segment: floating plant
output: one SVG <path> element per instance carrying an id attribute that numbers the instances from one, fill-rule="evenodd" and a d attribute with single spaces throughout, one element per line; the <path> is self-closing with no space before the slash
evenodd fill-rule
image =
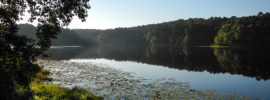
<path id="1" fill-rule="evenodd" d="M 75 86 L 81 87 L 87 89 L 92 93 L 96 95 L 102 96 L 106 99 L 133 100 L 133 99 L 138 100 L 150 100 L 154 99 L 165 100 L 191 100 L 189 99 L 198 100 L 248 100 L 255 99 L 250 97 L 240 96 L 238 93 L 220 94 L 214 90 L 209 90 L 203 91 L 195 89 L 190 88 L 189 83 L 185 82 L 178 82 L 174 80 L 176 79 L 171 78 L 167 79 L 163 78 L 164 79 L 157 79 L 153 81 L 149 81 L 149 79 L 139 78 L 134 77 L 133 73 L 125 72 L 108 66 L 104 64 L 90 63 L 79 63 L 73 62 L 57 61 L 44 60 L 36 62 L 41 65 L 46 69 L 50 70 L 51 74 L 49 75 L 53 78 L 53 82 L 47 82 L 51 84 L 56 84 L 71 88 Z"/>

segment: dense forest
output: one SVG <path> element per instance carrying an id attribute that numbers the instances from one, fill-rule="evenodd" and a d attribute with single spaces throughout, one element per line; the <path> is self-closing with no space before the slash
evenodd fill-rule
<path id="1" fill-rule="evenodd" d="M 91 41 L 93 37 L 96 37 L 91 35 L 88 30 L 87 37 L 89 39 L 86 39 L 84 38 L 86 34 L 79 34 L 81 33 L 85 33 L 84 30 L 78 30 L 78 33 L 76 30 L 66 29 L 62 29 L 61 32 L 61 34 L 59 34 L 57 39 L 52 41 L 52 44 L 56 46 L 60 46 L 73 45 L 83 45 L 81 46 L 93 45 L 94 41 Z M 28 37 L 32 38 L 36 40 L 38 40 L 38 39 L 35 34 L 36 32 L 36 27 L 32 25 L 28 24 L 21 24 L 18 26 L 19 28 L 18 34 L 22 35 L 26 35 Z M 93 31 L 92 29 L 91 31 Z"/>
<path id="2" fill-rule="evenodd" d="M 270 13 L 261 13 L 261 12 L 256 15 L 245 17 L 237 17 L 233 16 L 230 18 L 212 17 L 208 19 L 198 18 L 192 18 L 185 20 L 182 19 L 174 21 L 157 24 L 146 25 L 128 28 L 119 28 L 103 30 L 85 29 L 63 29 L 57 40 L 53 41 L 53 45 L 81 45 L 88 46 L 95 45 L 118 44 L 145 44 L 155 46 L 166 45 L 170 45 L 175 47 L 192 46 L 203 46 L 216 44 L 217 45 L 235 45 L 248 46 L 269 45 L 270 31 Z M 28 36 L 34 36 L 34 26 L 26 24 L 21 24 L 20 27 L 19 33 L 28 33 L 27 37 Z"/>
<path id="3" fill-rule="evenodd" d="M 227 44 L 225 45 L 233 44 L 237 44 L 249 46 L 264 45 L 269 45 L 270 31 L 270 14 L 268 13 L 264 14 L 260 12 L 257 16 L 242 17 L 240 18 L 233 17 L 227 20 L 218 31 L 217 34 L 214 39 L 216 44 Z"/>

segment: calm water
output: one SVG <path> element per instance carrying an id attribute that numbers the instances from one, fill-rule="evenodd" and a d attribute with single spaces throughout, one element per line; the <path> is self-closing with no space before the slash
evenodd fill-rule
<path id="1" fill-rule="evenodd" d="M 108 64 L 109 66 L 129 72 L 134 72 L 136 77 L 142 77 L 151 79 L 166 78 L 174 78 L 178 81 L 183 82 L 189 82 L 192 88 L 203 90 L 212 89 L 216 90 L 221 93 L 237 92 L 244 96 L 251 96 L 256 98 L 270 99 L 270 68 L 269 64 L 270 56 L 269 48 L 218 48 L 198 48 L 200 47 L 186 48 L 159 47 L 136 45 L 105 45 L 107 46 L 91 47 L 69 46 L 55 47 L 48 51 L 54 55 L 49 59 L 58 60 L 68 60 L 74 62 L 91 62 Z"/>

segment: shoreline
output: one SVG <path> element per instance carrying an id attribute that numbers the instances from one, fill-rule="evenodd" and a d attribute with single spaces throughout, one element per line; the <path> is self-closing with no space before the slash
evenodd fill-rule
<path id="1" fill-rule="evenodd" d="M 49 70 L 51 74 L 47 75 L 53 78 L 51 82 L 47 82 L 48 84 L 52 84 L 59 85 L 70 88 L 77 87 L 83 88 L 90 91 L 92 93 L 99 96 L 107 96 L 111 93 L 115 93 L 116 88 L 125 88 L 132 87 L 140 85 L 142 80 L 147 80 L 145 79 L 138 79 L 134 77 L 133 73 L 126 72 L 113 68 L 109 67 L 109 66 L 104 64 L 86 63 L 80 63 L 63 61 L 41 60 L 37 62 L 38 65 L 43 66 L 45 70 Z"/>
<path id="2" fill-rule="evenodd" d="M 70 88 L 77 87 L 85 89 L 98 96 L 103 96 L 105 100 L 118 99 L 175 99 L 179 98 L 184 99 L 192 99 L 196 98 L 199 99 L 206 98 L 210 98 L 215 99 L 220 98 L 227 99 L 225 98 L 244 99 L 255 99 L 251 97 L 240 96 L 239 93 L 234 93 L 220 94 L 214 90 L 207 90 L 203 91 L 196 89 L 191 89 L 189 83 L 183 82 L 178 82 L 174 80 L 176 79 L 171 78 L 167 79 L 163 78 L 154 80 L 153 82 L 149 82 L 150 79 L 138 78 L 133 75 L 136 73 L 125 72 L 115 68 L 109 67 L 108 65 L 89 62 L 82 63 L 63 61 L 44 60 L 40 60 L 36 63 L 50 71 L 49 77 L 53 78 L 51 82 L 47 82 L 47 84 L 51 84 L 58 85 Z"/>

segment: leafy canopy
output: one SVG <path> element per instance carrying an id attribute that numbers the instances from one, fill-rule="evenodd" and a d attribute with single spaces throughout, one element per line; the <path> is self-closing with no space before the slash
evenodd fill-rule
<path id="1" fill-rule="evenodd" d="M 89 0 L 0 0 L 0 83 L 0 93 L 1 91 L 0 97 L 6 99 L 24 99 L 32 93 L 28 92 L 29 88 L 29 83 L 35 75 L 35 73 L 39 71 L 40 68 L 35 64 L 33 62 L 41 56 L 45 56 L 44 51 L 48 50 L 51 44 L 51 41 L 56 38 L 56 35 L 60 32 L 60 28 L 69 24 L 74 16 L 78 16 L 83 22 L 88 15 L 87 10 L 90 9 Z M 27 11 L 31 16 L 29 22 L 37 21 L 38 25 L 36 31 L 37 41 L 31 38 L 17 34 L 18 29 L 17 26 L 17 22 L 22 19 L 22 18 Z"/>

